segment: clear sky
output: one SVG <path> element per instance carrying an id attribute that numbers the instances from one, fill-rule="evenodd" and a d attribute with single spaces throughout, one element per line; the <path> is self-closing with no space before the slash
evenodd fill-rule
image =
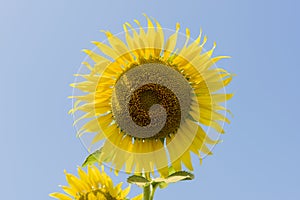
<path id="1" fill-rule="evenodd" d="M 152 0 L 116 0 L 102 1 L 98 0 L 82 1 L 48 0 L 43 1 L 31 0 L 11 0 L 1 1 L 0 14 L 0 42 L 1 68 L 0 89 L 1 93 L 0 108 L 1 137 L 0 142 L 1 166 L 1 179 L 0 183 L 1 199 L 21 200 L 34 200 L 51 199 L 48 194 L 61 189 L 56 186 L 65 183 L 64 169 L 74 173 L 88 153 L 75 136 L 75 131 L 72 125 L 72 117 L 66 113 L 71 107 L 71 101 L 66 97 L 73 93 L 69 85 L 73 81 L 73 77 L 85 56 L 80 49 L 93 47 L 91 40 L 103 40 L 105 35 L 98 31 L 104 29 L 116 33 L 122 31 L 122 23 L 138 18 L 145 25 L 144 13 L 154 17 L 166 28 L 174 28 L 176 22 L 180 22 L 182 29 L 190 27 L 192 37 L 196 37 L 201 26 L 208 39 L 208 49 L 215 40 L 218 45 L 214 55 L 231 55 L 232 59 L 221 62 L 219 66 L 237 74 L 228 90 L 235 93 L 234 98 L 227 104 L 234 114 L 231 124 L 225 126 L 226 134 L 221 138 L 225 141 L 214 149 L 214 155 L 204 160 L 203 165 L 195 167 L 196 180 L 173 185 L 166 189 L 157 191 L 155 199 L 190 199 L 213 200 L 225 199 L 236 200 L 270 199 L 275 200 L 300 200 L 300 149 L 299 145 L 300 133 L 298 128 L 300 107 L 299 80 L 300 68 L 299 64 L 300 26 L 299 1 L 260 0 L 224 0 L 212 1 L 194 0 L 174 1 Z M 133 185 L 132 196 L 141 191 Z M 126 176 L 114 178 L 115 182 L 123 180 Z"/>

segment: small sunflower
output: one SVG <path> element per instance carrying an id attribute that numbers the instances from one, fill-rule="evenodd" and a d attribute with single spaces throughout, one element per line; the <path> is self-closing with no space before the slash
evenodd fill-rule
<path id="1" fill-rule="evenodd" d="M 197 40 L 190 41 L 190 30 L 186 29 L 183 45 L 178 49 L 180 35 L 179 31 L 180 25 L 176 23 L 176 30 L 165 39 L 165 34 L 171 30 L 164 30 L 156 19 L 152 20 L 145 15 L 148 23 L 147 29 L 142 27 L 139 21 L 134 20 L 138 27 L 136 30 L 130 23 L 124 23 L 124 38 L 118 37 L 106 31 L 107 40 L 109 44 L 102 42 L 94 42 L 100 53 L 89 50 L 83 50 L 89 57 L 93 63 L 85 62 L 83 64 L 88 72 L 84 74 L 75 74 L 83 80 L 70 85 L 84 94 L 71 96 L 76 100 L 70 113 L 81 111 L 82 115 L 75 120 L 74 124 L 84 121 L 78 131 L 80 136 L 86 133 L 96 133 L 91 141 L 92 145 L 102 141 L 101 155 L 99 161 L 111 164 L 117 171 L 122 170 L 135 173 L 152 172 L 157 169 L 162 176 L 168 175 L 168 167 L 172 166 L 177 171 L 181 170 L 183 163 L 189 170 L 193 170 L 190 153 L 196 154 L 201 160 L 203 156 L 212 154 L 210 147 L 220 142 L 208 136 L 210 127 L 219 133 L 224 133 L 222 126 L 225 122 L 230 123 L 224 114 L 228 111 L 222 103 L 231 98 L 232 94 L 225 94 L 224 87 L 231 82 L 232 76 L 226 70 L 214 67 L 216 62 L 229 56 L 211 57 L 216 45 L 211 50 L 204 52 L 203 48 L 207 38 L 202 38 L 201 30 Z M 208 126 L 207 132 L 203 129 Z"/>
<path id="2" fill-rule="evenodd" d="M 93 166 L 88 166 L 87 173 L 80 168 L 78 170 L 79 178 L 69 173 L 65 172 L 67 181 L 70 186 L 61 186 L 65 193 L 69 194 L 68 195 L 61 193 L 54 193 L 50 194 L 50 196 L 60 200 L 125 200 L 130 190 L 130 186 L 123 190 L 122 189 L 122 183 L 120 183 L 114 187 L 113 183 L 110 177 L 105 173 L 103 169 L 100 171 L 97 167 Z M 141 200 L 143 196 L 139 195 L 131 200 Z"/>

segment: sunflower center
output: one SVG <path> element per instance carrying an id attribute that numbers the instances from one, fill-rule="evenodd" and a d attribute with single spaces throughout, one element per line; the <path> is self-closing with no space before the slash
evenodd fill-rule
<path id="1" fill-rule="evenodd" d="M 144 85 L 138 89 L 134 91 L 129 102 L 129 113 L 135 123 L 140 126 L 148 126 L 151 122 L 151 118 L 149 114 L 149 110 L 153 105 L 158 104 L 162 106 L 165 110 L 167 116 L 165 125 L 160 132 L 153 136 L 155 138 L 165 138 L 168 134 L 172 133 L 176 133 L 176 132 L 180 125 L 181 117 L 181 113 L 179 100 L 176 96 L 171 90 L 164 86 L 157 84 L 153 83 L 149 83 Z M 156 115 L 160 115 L 157 112 Z"/>
<path id="2" fill-rule="evenodd" d="M 170 134 L 176 133 L 180 126 L 189 115 L 192 98 L 191 99 L 192 88 L 182 74 L 171 67 L 162 63 L 145 63 L 131 68 L 122 74 L 114 86 L 111 105 L 112 109 L 112 113 L 117 124 L 122 132 L 135 138 L 146 139 L 160 139 L 165 138 Z"/>

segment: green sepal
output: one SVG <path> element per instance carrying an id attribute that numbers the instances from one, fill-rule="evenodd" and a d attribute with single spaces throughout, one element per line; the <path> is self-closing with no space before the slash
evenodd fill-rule
<path id="1" fill-rule="evenodd" d="M 171 166 L 168 168 L 169 174 L 170 175 L 176 172 L 175 168 L 172 166 Z"/>
<path id="2" fill-rule="evenodd" d="M 100 154 L 101 156 L 101 150 L 103 149 L 98 149 L 100 150 L 97 150 L 91 154 L 87 157 L 82 165 L 82 167 L 84 167 L 88 165 L 91 165 L 97 162 L 99 162 Z"/>
<path id="3" fill-rule="evenodd" d="M 168 188 L 168 183 L 164 182 L 160 182 L 159 184 L 159 188 L 162 189 L 166 188 L 167 186 Z"/>
<path id="4" fill-rule="evenodd" d="M 166 138 L 160 138 L 161 143 L 164 145 L 165 139 Z"/>
<path id="5" fill-rule="evenodd" d="M 144 177 L 142 176 L 137 175 L 133 175 L 129 177 L 128 176 L 127 181 L 128 183 L 135 184 L 139 186 L 140 187 L 144 187 L 150 184 L 152 182 L 150 181 Z"/>
<path id="6" fill-rule="evenodd" d="M 193 118 L 189 113 L 187 117 L 187 118 L 194 122 L 199 122 Z"/>

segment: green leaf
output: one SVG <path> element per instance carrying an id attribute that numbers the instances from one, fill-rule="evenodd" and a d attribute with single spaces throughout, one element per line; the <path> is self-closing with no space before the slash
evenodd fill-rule
<path id="1" fill-rule="evenodd" d="M 99 158 L 101 154 L 101 150 L 103 149 L 98 149 L 100 150 L 97 150 L 91 154 L 87 157 L 82 165 L 82 167 L 84 167 L 88 165 L 91 165 L 99 161 Z"/>
<path id="2" fill-rule="evenodd" d="M 127 181 L 128 183 L 135 184 L 139 186 L 140 187 L 145 187 L 145 186 L 150 184 L 152 182 L 150 181 L 144 177 L 142 176 L 137 175 L 133 175 L 129 177 L 128 176 Z"/>
<path id="3" fill-rule="evenodd" d="M 190 180 L 194 179 L 194 175 L 192 173 L 184 171 L 179 171 L 177 172 L 176 172 L 168 176 L 164 181 L 164 182 L 169 183 L 174 183 L 179 181 Z"/>
<path id="4" fill-rule="evenodd" d="M 192 173 L 184 171 L 181 171 L 175 172 L 175 169 L 173 167 L 169 167 L 169 173 L 172 174 L 165 178 L 159 177 L 152 180 L 152 185 L 158 184 L 158 185 L 161 189 L 165 188 L 171 183 L 175 183 L 181 181 L 187 180 L 191 180 L 194 179 L 194 175 Z"/>

